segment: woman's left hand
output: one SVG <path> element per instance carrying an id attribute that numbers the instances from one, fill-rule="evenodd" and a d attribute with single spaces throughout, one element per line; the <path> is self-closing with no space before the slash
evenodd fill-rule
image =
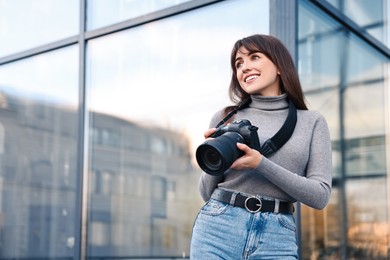
<path id="1" fill-rule="evenodd" d="M 234 161 L 230 168 L 238 170 L 247 169 L 251 169 L 255 168 L 259 165 L 261 161 L 263 156 L 260 152 L 256 150 L 251 148 L 245 144 L 241 143 L 237 143 L 237 148 L 244 152 L 245 154 Z"/>

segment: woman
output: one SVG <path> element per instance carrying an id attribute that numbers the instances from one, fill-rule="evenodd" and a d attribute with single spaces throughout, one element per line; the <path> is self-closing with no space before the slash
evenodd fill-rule
<path id="1" fill-rule="evenodd" d="M 321 114 L 307 109 L 298 76 L 292 59 L 288 51 L 280 41 L 274 37 L 266 35 L 253 35 L 237 41 L 234 46 L 231 55 L 232 76 L 229 91 L 230 98 L 236 105 L 218 111 L 213 117 L 210 124 L 211 128 L 203 135 L 208 139 L 216 130 L 215 126 L 225 122 L 224 118 L 230 111 L 234 113 L 234 120 L 247 119 L 253 125 L 258 127 L 257 134 L 261 145 L 281 129 L 289 113 L 289 102 L 293 103 L 297 109 L 296 116 L 296 125 L 289 140 L 271 155 L 264 156 L 259 150 L 237 141 L 237 148 L 245 154 L 235 160 L 228 170 L 220 175 L 202 173 L 199 183 L 200 194 L 206 203 L 200 211 L 194 224 L 191 245 L 191 259 L 298 259 L 295 221 L 293 215 L 294 208 L 293 203 L 298 201 L 316 209 L 323 209 L 329 201 L 331 190 L 331 144 L 327 123 Z"/>

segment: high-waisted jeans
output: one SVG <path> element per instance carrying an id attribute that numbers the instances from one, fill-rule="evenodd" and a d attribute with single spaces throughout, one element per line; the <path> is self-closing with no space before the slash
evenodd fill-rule
<path id="1" fill-rule="evenodd" d="M 203 207 L 200 211 L 194 223 L 190 252 L 190 259 L 195 260 L 224 259 L 228 260 L 251 259 L 270 259 L 274 260 L 279 259 L 287 260 L 292 259 L 298 259 L 298 248 L 296 238 L 296 227 L 293 215 L 267 212 L 250 213 L 245 209 L 220 202 L 211 198 Z"/>

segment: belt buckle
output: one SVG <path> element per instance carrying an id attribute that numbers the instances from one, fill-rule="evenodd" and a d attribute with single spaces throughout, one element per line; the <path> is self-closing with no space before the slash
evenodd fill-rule
<path id="1" fill-rule="evenodd" d="M 262 203 L 260 198 L 253 196 L 246 198 L 244 205 L 246 210 L 247 210 L 252 213 L 256 213 L 260 211 L 262 207 Z M 252 205 L 251 208 L 253 208 L 253 205 L 258 208 L 250 209 L 248 203 L 252 203 L 249 205 Z M 251 204 L 254 202 L 251 200 L 255 200 L 254 204 Z"/>

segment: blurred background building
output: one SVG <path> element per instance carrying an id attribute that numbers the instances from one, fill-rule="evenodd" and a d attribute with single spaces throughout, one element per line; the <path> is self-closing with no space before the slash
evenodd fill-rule
<path id="1" fill-rule="evenodd" d="M 320 111 L 328 120 L 333 146 L 333 193 L 329 205 L 321 212 L 299 204 L 297 218 L 302 259 L 390 259 L 390 214 L 389 147 L 390 126 L 389 59 L 390 55 L 389 26 L 390 1 L 383 0 L 157 0 L 0 0 L 0 259 L 188 259 L 192 225 L 198 211 L 203 204 L 197 189 L 198 178 L 201 172 L 194 159 L 194 151 L 203 140 L 203 134 L 213 113 L 230 102 L 227 95 L 230 74 L 229 59 L 231 47 L 237 39 L 256 33 L 276 35 L 285 43 L 294 57 L 310 109 Z"/>

